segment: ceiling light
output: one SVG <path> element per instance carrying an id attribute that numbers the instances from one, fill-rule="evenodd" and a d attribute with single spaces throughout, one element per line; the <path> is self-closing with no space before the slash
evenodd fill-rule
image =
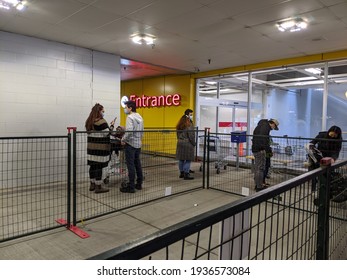
<path id="1" fill-rule="evenodd" d="M 155 36 L 148 34 L 135 34 L 130 37 L 134 43 L 139 44 L 145 45 L 143 44 L 149 45 L 153 45 L 156 38 Z"/>
<path id="2" fill-rule="evenodd" d="M 0 8 L 4 9 L 9 10 L 13 8 L 17 9 L 18 10 L 23 10 L 25 7 L 25 1 L 17 0 L 0 0 Z"/>
<path id="3" fill-rule="evenodd" d="M 307 22 L 300 18 L 296 18 L 298 19 L 292 19 L 286 20 L 279 22 L 276 24 L 278 29 L 283 32 L 295 32 L 300 31 L 306 28 L 307 28 Z"/>
<path id="4" fill-rule="evenodd" d="M 321 74 L 322 70 L 319 68 L 306 68 L 305 71 L 315 75 L 317 75 Z"/>

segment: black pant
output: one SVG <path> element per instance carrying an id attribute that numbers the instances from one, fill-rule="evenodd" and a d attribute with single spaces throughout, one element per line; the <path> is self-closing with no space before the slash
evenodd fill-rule
<path id="1" fill-rule="evenodd" d="M 135 174 L 137 177 L 137 185 L 141 185 L 143 180 L 143 176 L 141 164 L 140 159 L 141 148 L 135 148 L 127 144 L 126 143 L 125 150 L 125 156 L 127 168 L 128 172 L 129 184 L 128 184 L 130 188 L 134 188 L 135 186 Z"/>
<path id="2" fill-rule="evenodd" d="M 267 175 L 268 175 L 269 169 L 271 165 L 271 159 L 270 157 L 266 157 L 265 164 L 264 172 L 263 183 L 265 183 Z"/>

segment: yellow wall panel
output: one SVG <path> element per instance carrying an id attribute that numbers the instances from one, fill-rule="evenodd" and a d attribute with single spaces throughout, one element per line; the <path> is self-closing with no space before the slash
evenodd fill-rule
<path id="1" fill-rule="evenodd" d="M 143 150 L 149 152 L 171 155 L 174 155 L 176 150 L 176 132 L 147 131 L 151 129 L 169 129 L 174 130 L 179 119 L 187 108 L 194 110 L 195 94 L 192 90 L 191 86 L 192 82 L 190 75 L 181 75 L 179 76 L 168 76 L 121 82 L 121 88 L 122 92 L 121 96 L 125 95 L 129 97 L 134 94 L 141 98 L 142 95 L 149 96 L 166 96 L 176 94 L 180 94 L 181 98 L 181 104 L 178 106 L 167 106 L 138 108 L 137 111 L 141 114 L 144 119 L 144 123 L 146 131 L 143 141 Z M 121 122 L 123 126 L 125 123 L 126 116 L 122 111 L 121 116 Z"/>

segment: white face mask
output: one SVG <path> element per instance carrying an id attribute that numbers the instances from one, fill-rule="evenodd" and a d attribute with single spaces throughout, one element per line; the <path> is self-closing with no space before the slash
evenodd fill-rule
<path id="1" fill-rule="evenodd" d="M 193 120 L 193 116 L 191 114 L 189 117 L 192 122 Z"/>
<path id="2" fill-rule="evenodd" d="M 129 114 L 130 112 L 128 108 L 124 108 L 124 112 L 125 114 Z"/>
<path id="3" fill-rule="evenodd" d="M 103 118 L 105 117 L 105 113 L 103 112 L 101 112 L 102 119 Z"/>

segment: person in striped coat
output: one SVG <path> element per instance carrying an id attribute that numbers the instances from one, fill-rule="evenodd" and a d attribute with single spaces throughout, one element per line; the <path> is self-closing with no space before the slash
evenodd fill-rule
<path id="1" fill-rule="evenodd" d="M 104 181 L 108 175 L 108 164 L 110 160 L 111 143 L 110 142 L 110 131 L 112 131 L 114 127 L 114 122 L 112 120 L 110 128 L 104 117 L 105 112 L 104 108 L 101 104 L 97 103 L 92 109 L 88 118 L 85 123 L 85 127 L 88 133 L 87 142 L 87 157 L 89 168 L 90 186 L 89 190 L 98 193 L 102 193 L 107 192 L 110 190 L 104 186 Z"/>

